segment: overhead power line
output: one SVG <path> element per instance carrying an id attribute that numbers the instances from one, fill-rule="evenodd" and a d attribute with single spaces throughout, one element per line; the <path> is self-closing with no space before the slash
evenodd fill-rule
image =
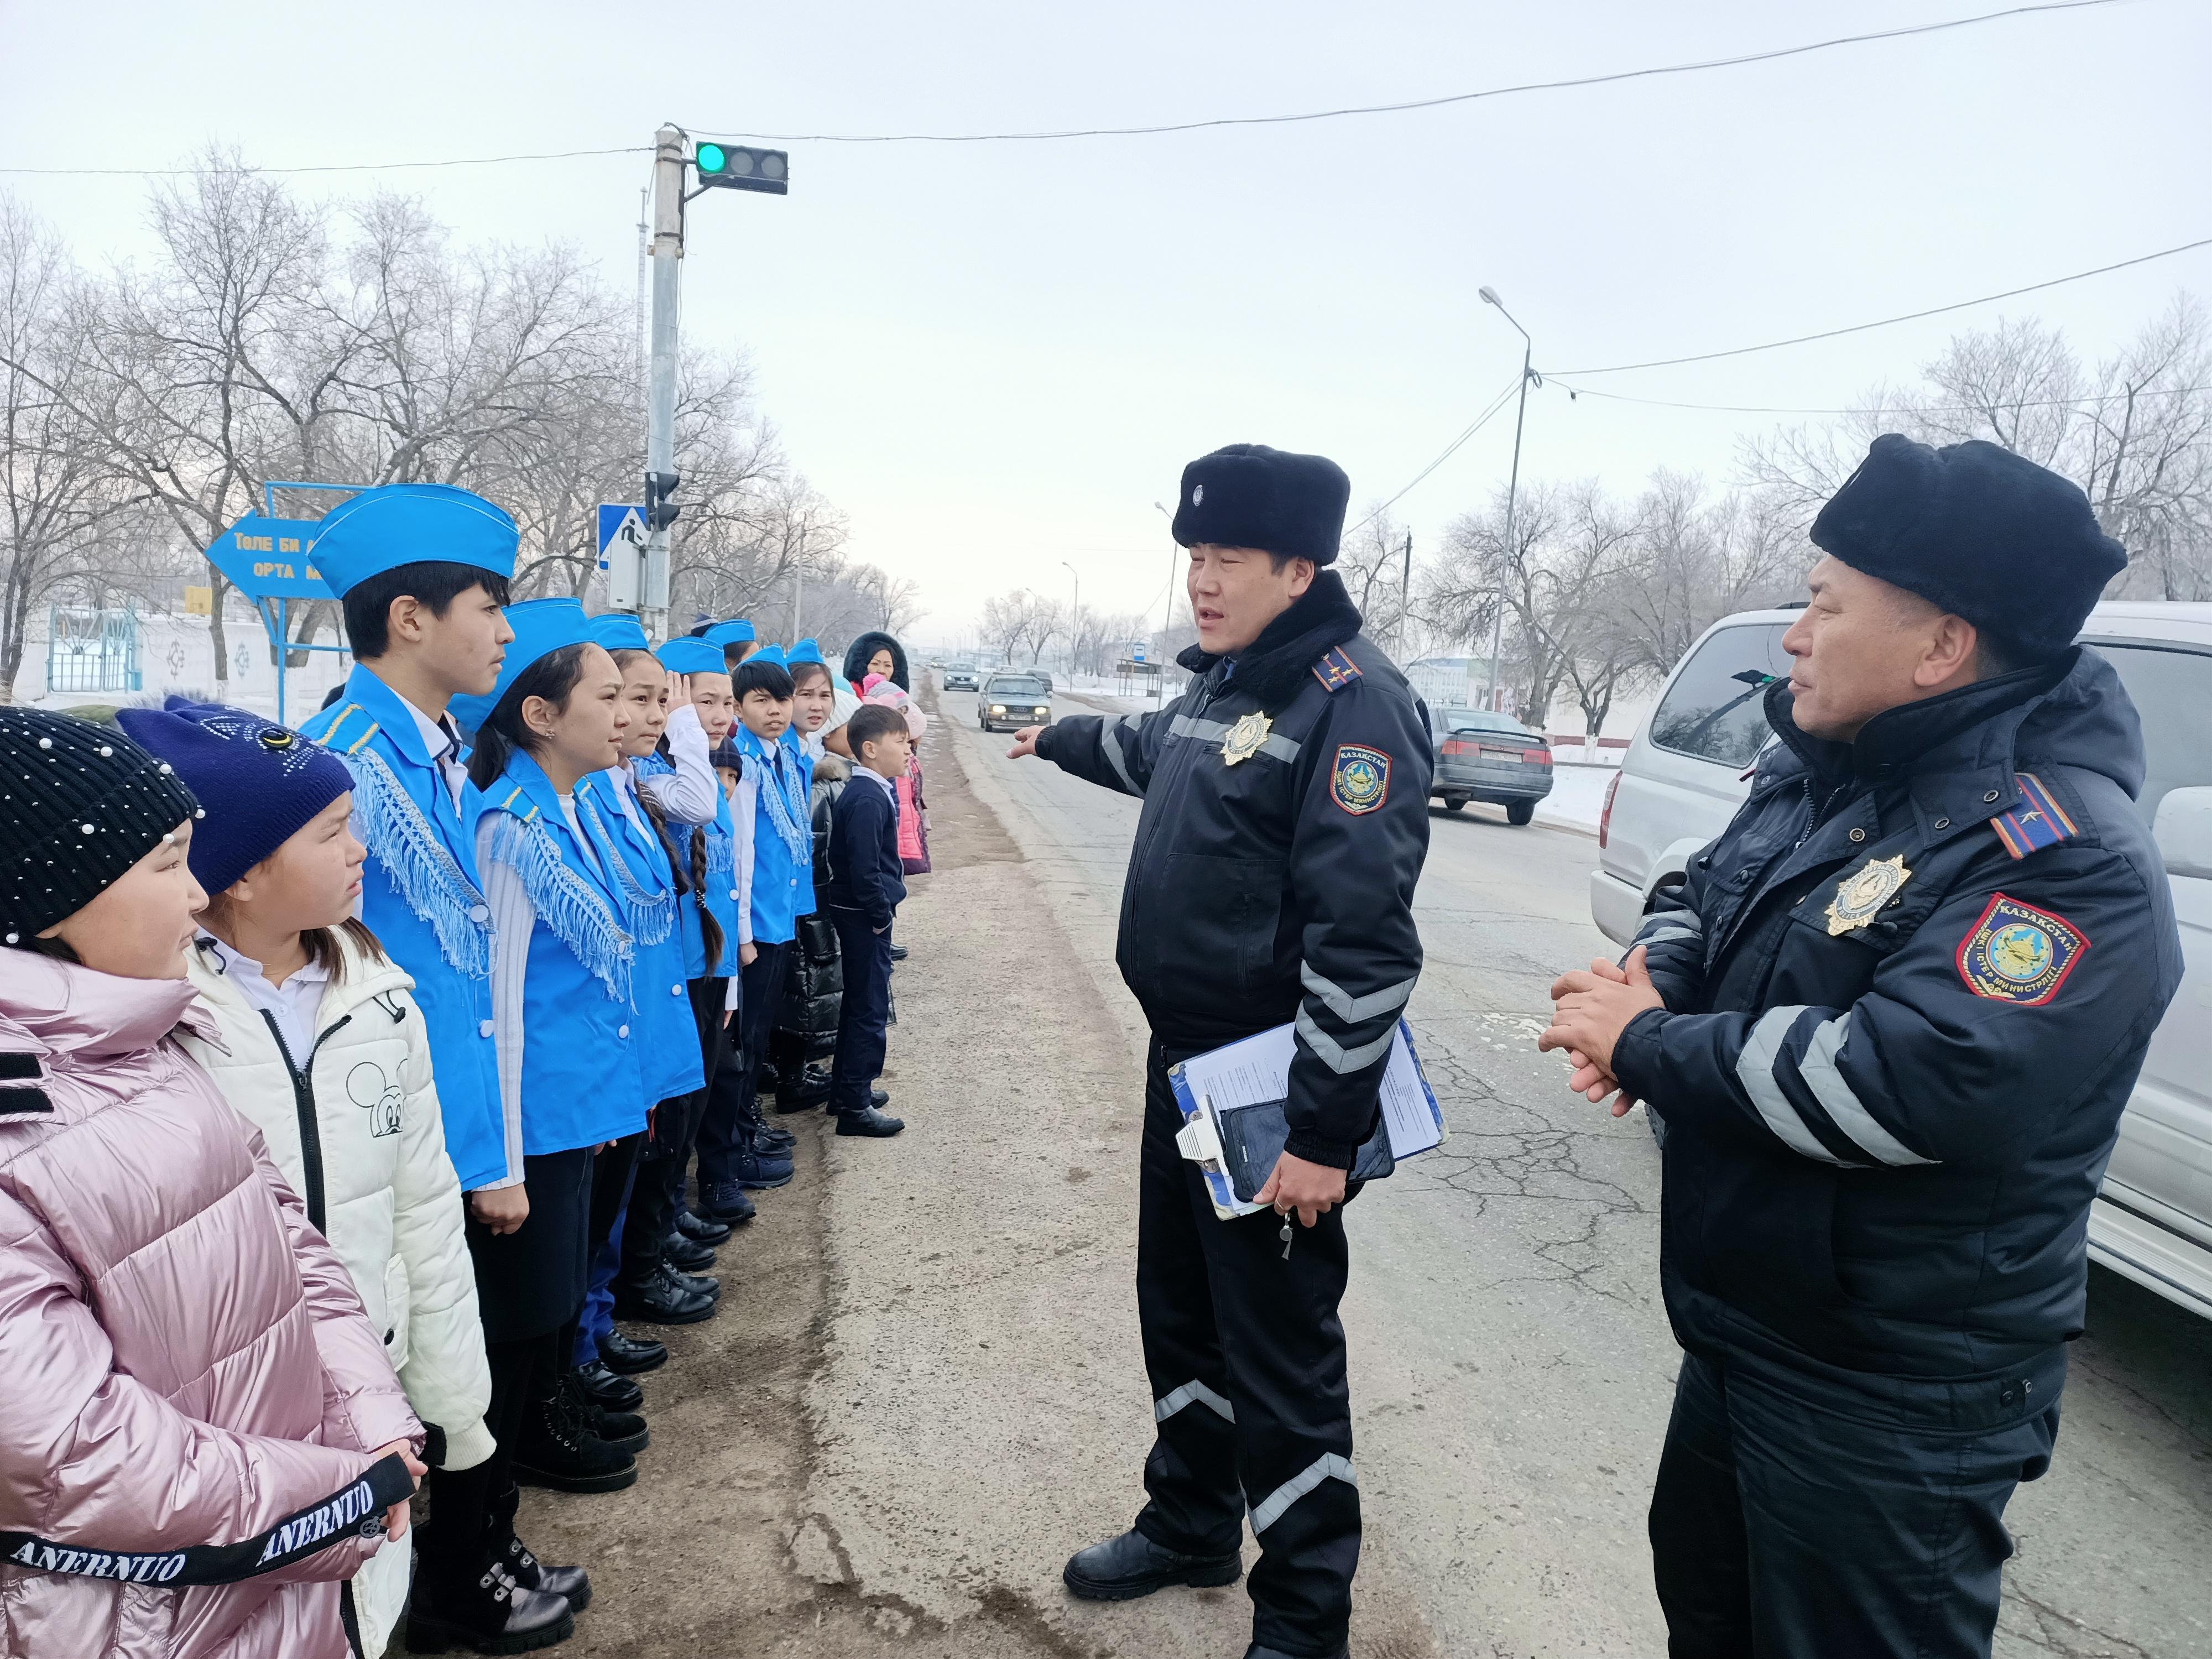
<path id="1" fill-rule="evenodd" d="M 1356 532 L 1382 516 L 1388 509 L 1431 475 L 1473 436 L 1510 400 L 1522 382 L 1517 374 L 1472 422 L 1412 480 L 1350 528 Z"/>
<path id="2" fill-rule="evenodd" d="M 1838 337 L 1943 314 L 2037 292 L 2212 246 L 2210 236 L 2092 269 L 1996 293 L 1871 321 L 1751 345 L 1657 360 L 1554 371 L 1560 377 L 1614 374 L 1715 361 Z"/>
<path id="3" fill-rule="evenodd" d="M 284 174 L 364 172 L 483 166 L 635 154 L 653 155 L 654 147 L 649 144 L 554 152 L 379 162 L 266 167 L 246 166 L 238 170 L 259 173 Z M 167 177 L 187 176 L 203 170 L 196 167 L 0 167 L 0 174 L 33 176 L 100 176 Z"/>
<path id="4" fill-rule="evenodd" d="M 1570 386 L 1563 380 L 1547 379 L 1547 385 L 1567 391 L 1571 397 L 1585 397 L 1651 407 L 1741 414 L 1848 416 L 1884 412 L 1893 406 L 1877 403 L 1844 407 L 1748 406 L 1642 398 L 1588 387 Z M 2190 395 L 2212 391 L 2212 384 L 2170 387 L 2145 388 L 2130 392 L 2005 402 L 2004 408 L 2017 409 L 2087 406 L 2151 397 Z M 1900 403 L 1893 406 L 1897 411 L 1926 415 L 1978 414 L 1984 410 L 1973 405 L 1909 405 Z"/>
<path id="5" fill-rule="evenodd" d="M 712 137 L 743 138 L 772 143 L 973 143 L 1154 136 L 1217 129 L 1283 125 L 1410 112 L 1525 94 L 1569 89 L 1743 66 L 1843 47 L 1960 29 L 2026 15 L 2090 9 L 2117 3 L 2118 0 L 2047 0 L 2046 3 L 2019 5 L 1996 11 L 1912 26 L 1837 37 L 1760 52 L 1620 71 L 1508 85 L 1416 100 L 1283 114 L 1211 118 L 1152 125 L 1031 131 L 957 133 L 771 133 L 696 129 Z"/>

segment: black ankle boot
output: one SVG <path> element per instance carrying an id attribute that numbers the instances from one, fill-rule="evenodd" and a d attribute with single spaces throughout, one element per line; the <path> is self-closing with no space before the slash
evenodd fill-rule
<path id="1" fill-rule="evenodd" d="M 580 1395 L 564 1385 L 528 1412 L 524 1431 L 513 1451 L 512 1468 L 517 1482 L 581 1494 L 618 1491 L 635 1484 L 638 1474 L 634 1457 L 608 1444 L 588 1427 Z"/>
<path id="2" fill-rule="evenodd" d="M 572 1613 L 583 1611 L 591 1603 L 592 1589 L 586 1570 L 577 1566 L 548 1566 L 539 1562 L 520 1539 L 510 1532 L 501 1564 L 522 1588 L 561 1595 L 568 1603 Z"/>
<path id="3" fill-rule="evenodd" d="M 525 1587 L 498 1561 L 489 1561 L 477 1579 L 453 1588 L 420 1571 L 415 1576 L 405 1626 L 404 1644 L 409 1653 L 442 1653 L 456 1649 L 490 1655 L 522 1654 L 556 1645 L 574 1634 L 572 1605 L 559 1594 Z"/>

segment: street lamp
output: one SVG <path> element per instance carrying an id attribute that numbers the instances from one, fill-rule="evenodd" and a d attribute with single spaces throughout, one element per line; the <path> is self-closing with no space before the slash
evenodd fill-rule
<path id="1" fill-rule="evenodd" d="M 1505 553 L 1510 559 L 1512 551 L 1517 493 L 1517 473 L 1526 404 L 1526 392 L 1534 374 L 1531 365 L 1533 343 L 1527 331 L 1506 309 L 1495 289 L 1486 285 L 1479 288 L 1480 300 L 1498 310 L 1524 338 L 1524 362 L 1521 379 L 1515 441 L 1509 484 L 1508 515 L 1505 530 Z M 1502 649 L 1503 586 L 1494 614 L 1488 701 L 1492 712 L 1496 712 L 1499 655 Z"/>
<path id="2" fill-rule="evenodd" d="M 1170 569 L 1167 590 L 1162 637 L 1163 653 L 1168 653 L 1172 642 L 1172 614 L 1176 574 L 1181 561 L 1181 548 L 1172 541 L 1173 514 L 1162 504 L 1156 501 L 1153 507 L 1170 522 L 1171 539 Z M 1159 665 L 1156 682 L 1158 700 L 1164 706 L 1165 669 L 1168 662 L 1164 659 Z"/>
<path id="3" fill-rule="evenodd" d="M 1071 562 L 1062 560 L 1063 568 L 1068 568 L 1074 580 L 1073 605 L 1070 626 L 1071 647 L 1070 678 L 1072 681 L 1079 672 L 1079 632 L 1080 627 L 1079 574 Z"/>

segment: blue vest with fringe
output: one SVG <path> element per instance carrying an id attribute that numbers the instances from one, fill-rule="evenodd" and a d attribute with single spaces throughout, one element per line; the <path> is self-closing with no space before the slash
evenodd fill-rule
<path id="1" fill-rule="evenodd" d="M 475 862 L 475 831 L 483 800 L 472 783 L 463 786 L 459 811 L 409 706 L 366 665 L 356 665 L 338 700 L 301 725 L 301 732 L 341 756 L 354 776 L 353 830 L 368 850 L 361 902 L 362 919 L 395 963 L 412 976 L 433 1060 L 447 1149 L 465 1191 L 507 1176 L 490 996 L 493 939 Z"/>
<path id="2" fill-rule="evenodd" d="M 618 1139 L 643 1128 L 647 1106 L 642 1058 L 647 1026 L 633 1005 L 638 955 L 614 872 L 619 852 L 594 836 L 588 849 L 571 830 L 550 780 L 527 754 L 518 750 L 484 794 L 483 820 L 492 826 L 485 857 L 517 872 L 538 913 L 526 945 L 520 1087 L 523 1143 L 526 1155 L 543 1156 Z M 589 830 L 592 821 L 579 801 L 579 815 Z"/>
<path id="3" fill-rule="evenodd" d="M 678 922 L 679 908 L 694 906 L 689 896 L 678 892 L 666 850 L 647 821 L 635 823 L 623 808 L 622 785 L 611 771 L 590 775 L 580 782 L 576 793 L 579 811 L 591 834 L 611 842 L 620 858 L 614 872 L 628 909 L 628 927 L 637 944 L 633 1000 L 646 1031 L 641 1061 L 647 1101 L 652 1103 L 686 1096 L 704 1086 L 703 1059 L 685 983 L 687 976 L 684 940 Z"/>
<path id="4" fill-rule="evenodd" d="M 721 931 L 724 949 L 719 961 L 708 963 L 698 904 L 687 896 L 679 904 L 679 918 L 687 978 L 728 977 L 738 973 L 738 895 L 733 820 L 728 799 L 718 792 L 716 817 L 702 826 L 670 825 L 671 835 L 685 860 L 687 878 L 690 872 L 691 838 L 696 830 L 705 840 L 705 878 L 699 892 Z M 643 757 L 634 763 L 634 775 L 641 778 L 675 771 L 671 762 L 657 755 Z"/>
<path id="5" fill-rule="evenodd" d="M 810 803 L 813 761 L 789 733 L 772 745 L 741 726 L 735 735 L 741 754 L 759 781 L 754 805 L 751 924 L 754 939 L 760 944 L 783 944 L 794 938 L 796 920 L 817 908 L 813 884 L 813 845 Z M 780 795 L 776 761 L 785 780 Z"/>

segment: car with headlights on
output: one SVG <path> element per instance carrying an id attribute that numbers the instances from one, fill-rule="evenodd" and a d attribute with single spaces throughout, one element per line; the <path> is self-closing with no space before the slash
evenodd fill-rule
<path id="1" fill-rule="evenodd" d="M 942 671 L 941 689 L 946 690 L 975 690 L 978 684 L 978 671 L 973 664 L 955 663 L 945 666 Z"/>
<path id="2" fill-rule="evenodd" d="M 987 677 L 977 694 L 978 725 L 986 731 L 1018 728 L 1051 723 L 1050 684 L 1043 675 L 1031 672 L 1000 672 Z"/>

